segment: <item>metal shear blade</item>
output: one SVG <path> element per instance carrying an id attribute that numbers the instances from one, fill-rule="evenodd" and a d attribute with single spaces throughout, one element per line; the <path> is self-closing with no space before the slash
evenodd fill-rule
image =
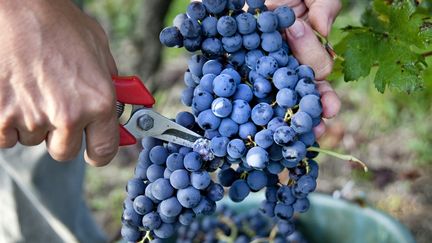
<path id="1" fill-rule="evenodd" d="M 159 114 L 151 109 L 142 108 L 134 112 L 130 119 L 124 126 L 129 132 L 137 138 L 142 138 L 146 136 L 150 136 L 159 139 L 177 144 L 189 147 L 193 147 L 195 141 L 202 137 L 200 135 L 178 124 Z"/>

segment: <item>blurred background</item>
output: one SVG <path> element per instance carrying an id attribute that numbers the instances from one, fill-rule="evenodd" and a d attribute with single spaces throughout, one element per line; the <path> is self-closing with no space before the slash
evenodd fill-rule
<path id="1" fill-rule="evenodd" d="M 338 196 L 383 210 L 399 220 L 410 229 L 418 242 L 430 242 L 432 235 L 432 138 L 432 67 L 424 74 L 426 86 L 423 91 L 409 94 L 387 91 L 383 95 L 374 88 L 372 81 L 366 78 L 357 82 L 345 83 L 338 73 L 331 76 L 330 80 L 342 100 L 342 109 L 337 118 L 327 121 L 328 129 L 326 133 L 320 140 L 321 147 L 343 153 L 354 155 L 367 163 L 370 171 L 366 174 L 359 168 L 352 164 L 322 155 L 317 159 L 321 165 L 317 191 Z M 189 1 L 185 0 L 84 0 L 84 10 L 101 22 L 107 32 L 111 41 L 111 47 L 121 75 L 139 75 L 145 83 L 152 91 L 157 101 L 155 109 L 168 117 L 175 117 L 176 113 L 187 108 L 180 103 L 180 96 L 183 86 L 183 73 L 187 68 L 186 62 L 190 54 L 182 49 L 162 48 L 158 41 L 159 32 L 163 27 L 169 25 L 176 14 L 184 12 Z M 136 158 L 141 149 L 139 144 L 134 147 L 122 148 L 114 161 L 104 168 L 96 168 L 88 167 L 86 188 L 87 200 L 99 223 L 113 240 L 120 238 L 120 221 L 126 181 L 132 177 Z M 343 9 L 335 23 L 330 38 L 331 43 L 336 44 L 342 37 L 341 28 L 349 24 L 356 25 L 367 1 L 343 0 Z M 431 66 L 432 61 L 429 57 L 428 61 Z"/>

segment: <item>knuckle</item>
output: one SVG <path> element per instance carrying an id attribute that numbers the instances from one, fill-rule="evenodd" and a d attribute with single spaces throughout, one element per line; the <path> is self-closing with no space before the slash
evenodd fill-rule
<path id="1" fill-rule="evenodd" d="M 115 111 L 115 97 L 113 93 L 111 92 L 105 92 L 99 96 L 103 98 L 98 99 L 94 102 L 93 109 L 92 113 L 93 112 L 97 115 L 101 116 L 108 117 L 112 116 Z"/>
<path id="2" fill-rule="evenodd" d="M 106 141 L 108 142 L 98 145 L 94 146 L 90 155 L 90 157 L 94 157 L 97 158 L 98 164 L 97 162 L 97 166 L 102 166 L 107 164 L 115 155 L 118 147 L 117 144 L 111 141 Z"/>
<path id="3" fill-rule="evenodd" d="M 62 114 L 60 118 L 59 116 L 55 123 L 57 128 L 60 128 L 64 130 L 69 131 L 74 130 L 74 129 L 79 122 L 80 120 L 80 114 L 78 113 L 69 112 L 69 113 Z"/>
<path id="4" fill-rule="evenodd" d="M 17 139 L 6 138 L 2 136 L 0 136 L 0 148 L 10 148 L 14 147 L 17 143 L 18 142 Z"/>
<path id="5" fill-rule="evenodd" d="M 54 160 L 62 162 L 66 161 L 71 160 L 75 157 L 75 154 L 71 153 L 67 148 L 62 148 L 64 149 L 51 149 L 50 148 L 49 153 Z"/>

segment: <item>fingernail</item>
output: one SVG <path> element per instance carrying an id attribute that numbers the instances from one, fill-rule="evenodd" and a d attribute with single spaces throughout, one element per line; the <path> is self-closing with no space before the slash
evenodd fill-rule
<path id="1" fill-rule="evenodd" d="M 296 20 L 292 26 L 288 28 L 289 33 L 295 38 L 297 39 L 303 37 L 304 35 L 305 29 L 304 25 L 302 21 Z"/>

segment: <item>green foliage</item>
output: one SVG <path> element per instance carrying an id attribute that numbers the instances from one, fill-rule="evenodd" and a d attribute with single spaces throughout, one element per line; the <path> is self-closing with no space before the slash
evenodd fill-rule
<path id="1" fill-rule="evenodd" d="M 429 68 L 425 62 L 425 58 L 432 54 L 430 51 L 432 42 L 432 24 L 427 6 L 418 6 L 413 1 L 407 0 L 396 0 L 392 1 L 378 0 L 374 0 L 361 17 L 361 26 L 356 27 L 352 26 L 348 26 L 342 29 L 346 34 L 336 47 L 336 51 L 342 54 L 342 70 L 345 81 L 359 80 L 360 78 L 370 76 L 372 68 L 377 68 L 374 80 L 375 86 L 380 92 L 384 92 L 387 87 L 400 91 L 410 92 L 418 90 L 424 86 L 423 72 Z"/>

